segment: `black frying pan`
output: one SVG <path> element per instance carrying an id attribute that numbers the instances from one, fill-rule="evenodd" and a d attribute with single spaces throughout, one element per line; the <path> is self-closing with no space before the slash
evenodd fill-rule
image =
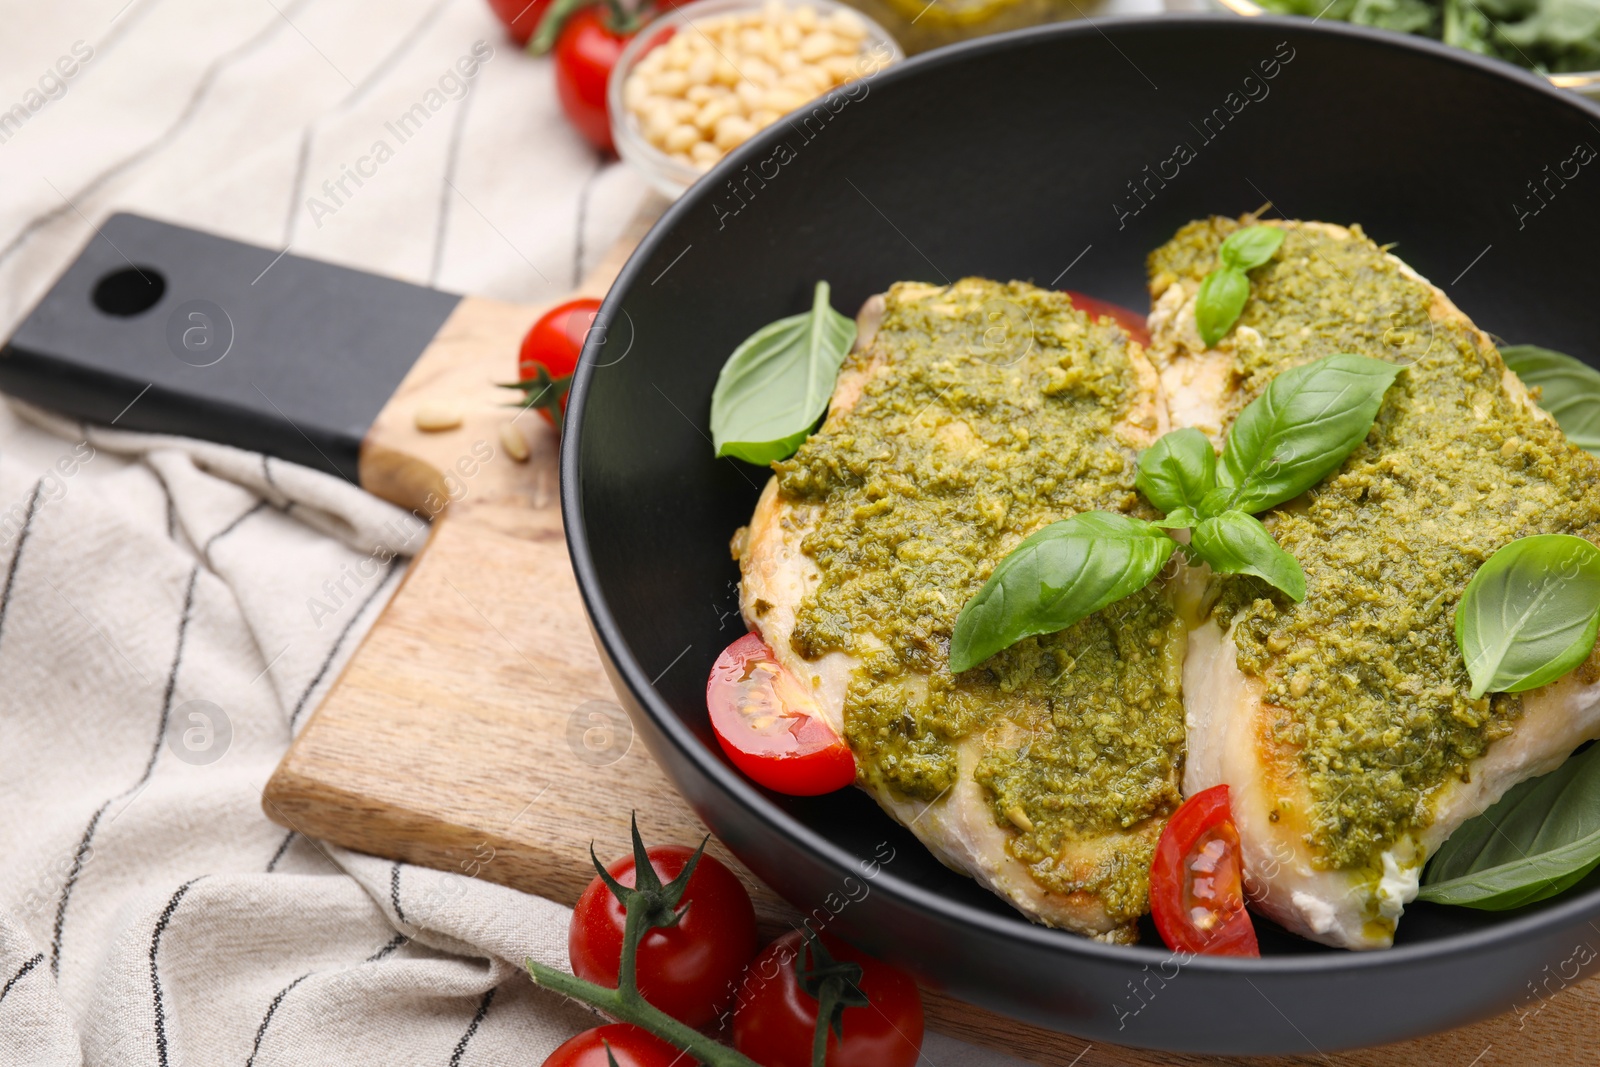
<path id="1" fill-rule="evenodd" d="M 1594 316 L 1600 285 L 1593 268 L 1600 231 L 1600 162 L 1571 165 L 1576 145 L 1600 145 L 1600 110 L 1515 69 L 1426 41 L 1302 20 L 1230 18 L 1084 22 L 992 38 L 929 54 L 892 71 L 807 124 L 779 124 L 732 155 L 675 206 L 641 246 L 603 307 L 608 336 L 590 346 L 576 381 L 562 464 L 563 501 L 574 565 L 603 649 L 642 735 L 698 812 L 749 866 L 804 911 L 820 906 L 892 849 L 864 899 L 847 905 L 835 921 L 862 944 L 966 999 L 1091 1038 L 1189 1051 L 1310 1053 L 1404 1038 L 1513 1008 L 1542 969 L 1569 961 L 1600 908 L 1600 889 L 1581 887 L 1547 904 L 1501 915 L 1413 904 L 1393 950 L 1365 955 L 1328 950 L 1266 928 L 1261 961 L 1200 959 L 1179 970 L 1153 936 L 1137 947 L 1111 947 L 1034 925 L 935 859 L 857 791 L 801 801 L 757 790 L 723 762 L 708 729 L 702 691 L 712 659 L 740 631 L 727 538 L 748 517 L 766 472 L 714 459 L 707 434 L 708 401 L 721 361 L 757 325 L 808 306 L 813 280 L 826 277 L 842 310 L 900 279 L 939 281 L 973 274 L 1064 286 L 1145 308 L 1143 258 L 1191 217 L 1247 212 L 1271 200 L 1288 217 L 1362 223 L 1496 335 L 1600 359 Z"/>

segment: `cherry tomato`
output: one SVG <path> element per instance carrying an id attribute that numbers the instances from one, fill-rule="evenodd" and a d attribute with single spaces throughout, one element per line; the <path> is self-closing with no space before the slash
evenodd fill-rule
<path id="1" fill-rule="evenodd" d="M 803 946 L 803 937 L 797 930 L 775 940 L 747 967 L 733 1021 L 733 1043 L 737 1050 L 765 1067 L 810 1067 L 819 1001 L 804 989 L 796 965 Z M 826 934 L 821 940 L 836 961 L 858 964 L 863 972 L 858 988 L 870 1004 L 845 1008 L 842 1017 L 843 1040 L 831 1032 L 827 1038 L 826 1067 L 914 1067 L 919 1058 L 924 1029 L 923 1010 L 915 980 L 899 969 L 875 959 Z"/>
<path id="2" fill-rule="evenodd" d="M 494 13 L 505 26 L 513 42 L 520 48 L 526 46 L 531 38 L 540 19 L 550 0 L 487 0 Z"/>
<path id="3" fill-rule="evenodd" d="M 1152 864 L 1150 897 L 1154 922 L 1165 943 L 1174 950 L 1196 953 L 1256 957 L 1260 955 L 1253 927 L 1244 899 L 1240 840 L 1231 813 L 1228 785 L 1218 785 L 1189 797 L 1170 818 L 1159 839 Z"/>
<path id="4" fill-rule="evenodd" d="M 614 150 L 607 110 L 606 93 L 608 78 L 631 34 L 617 33 L 608 23 L 602 5 L 587 7 L 573 13 L 562 28 L 553 50 L 558 97 L 569 122 L 595 147 L 605 152 Z"/>
<path id="5" fill-rule="evenodd" d="M 758 947 L 753 907 L 748 892 L 728 868 L 710 855 L 702 855 L 679 903 L 681 917 L 675 926 L 652 929 L 640 942 L 636 959 L 638 986 L 645 999 L 663 1011 L 692 1026 L 700 1027 L 714 1020 L 732 998 L 738 978 Z M 587 887 L 576 906 L 569 932 L 569 955 L 575 975 L 608 988 L 617 988 L 625 924 L 625 907 L 597 876 Z M 664 884 L 679 876 L 694 852 L 678 846 L 660 846 L 647 849 L 653 869 Z M 635 860 L 630 856 L 607 865 L 607 870 L 622 886 L 635 886 Z"/>
<path id="6" fill-rule="evenodd" d="M 519 376 L 524 382 L 538 380 L 541 370 L 551 380 L 569 378 L 576 368 L 583 345 L 600 306 L 600 300 L 581 298 L 562 304 L 545 313 L 529 330 L 522 343 L 519 358 Z M 568 390 L 563 385 L 557 393 L 553 390 L 543 396 L 537 391 L 529 391 L 528 400 L 538 406 L 540 415 L 553 425 L 558 424 L 550 411 L 557 403 L 564 415 Z"/>
<path id="7" fill-rule="evenodd" d="M 752 633 L 739 638 L 724 650 L 713 666 L 707 685 L 707 705 L 713 730 L 723 750 L 739 770 L 759 784 L 782 794 L 807 796 L 832 792 L 855 782 L 855 761 L 847 744 L 824 719 L 810 690 L 780 665 L 759 635 Z"/>
<path id="8" fill-rule="evenodd" d="M 691 1062 L 688 1056 L 641 1028 L 628 1024 L 614 1023 L 584 1031 L 561 1045 L 544 1062 L 543 1067 L 610 1067 L 607 1051 L 608 1047 L 617 1067 L 682 1067 Z"/>
<path id="9" fill-rule="evenodd" d="M 1132 310 L 1113 303 L 1101 300 L 1073 290 L 1065 290 L 1074 306 L 1087 314 L 1093 319 L 1107 317 L 1120 326 L 1143 346 L 1148 347 L 1151 342 L 1147 327 L 1146 317 Z"/>

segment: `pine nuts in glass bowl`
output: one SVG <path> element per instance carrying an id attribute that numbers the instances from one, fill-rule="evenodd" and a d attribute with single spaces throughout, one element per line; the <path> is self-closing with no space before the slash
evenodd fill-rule
<path id="1" fill-rule="evenodd" d="M 699 0 L 668 12 L 640 30 L 621 55 L 608 82 L 608 109 L 618 155 L 642 172 L 655 188 L 673 199 L 728 153 L 760 130 L 829 92 L 905 58 L 902 51 L 883 29 L 858 12 L 834 0 Z"/>

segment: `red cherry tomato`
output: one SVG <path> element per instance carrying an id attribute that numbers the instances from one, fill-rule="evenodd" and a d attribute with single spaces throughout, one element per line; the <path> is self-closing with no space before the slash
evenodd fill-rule
<path id="1" fill-rule="evenodd" d="M 739 977 L 758 947 L 753 907 L 748 892 L 728 868 L 710 855 L 702 855 L 679 903 L 681 918 L 675 926 L 652 929 L 640 942 L 636 959 L 638 987 L 646 1000 L 672 1016 L 696 1028 L 712 1022 L 731 1000 Z M 587 887 L 576 906 L 569 932 L 569 954 L 575 975 L 608 988 L 617 988 L 625 924 L 625 907 L 597 876 Z M 664 885 L 678 876 L 694 853 L 690 848 L 660 845 L 647 850 L 651 865 Z M 607 869 L 618 882 L 631 889 L 635 884 L 635 860 L 630 856 L 607 865 Z"/>
<path id="2" fill-rule="evenodd" d="M 775 940 L 747 967 L 733 1021 L 733 1043 L 737 1050 L 765 1067 L 809 1067 L 819 1002 L 802 987 L 796 965 L 804 940 L 797 930 Z M 843 1040 L 831 1032 L 827 1038 L 826 1067 L 914 1067 L 919 1058 L 924 1029 L 924 1015 L 916 982 L 902 970 L 877 960 L 825 934 L 821 939 L 835 960 L 859 964 L 863 970 L 859 988 L 870 1004 L 845 1008 L 842 1017 Z"/>
<path id="3" fill-rule="evenodd" d="M 1196 953 L 1256 957 L 1260 955 L 1253 927 L 1244 899 L 1240 840 L 1231 813 L 1228 785 L 1218 785 L 1189 797 L 1170 818 L 1159 839 L 1152 864 L 1150 896 L 1154 923 L 1165 943 L 1174 950 Z"/>
<path id="4" fill-rule="evenodd" d="M 707 685 L 707 705 L 713 730 L 723 750 L 739 770 L 762 786 L 787 795 L 811 796 L 835 791 L 855 782 L 855 761 L 847 744 L 824 719 L 810 690 L 780 665 L 757 633 L 741 637 L 724 650 L 713 666 Z"/>
<path id="5" fill-rule="evenodd" d="M 607 110 L 606 92 L 609 75 L 631 35 L 615 32 L 606 21 L 603 4 L 584 8 L 572 14 L 560 31 L 553 50 L 558 97 L 569 122 L 595 147 L 606 153 L 614 150 Z"/>
<path id="6" fill-rule="evenodd" d="M 600 300 L 581 298 L 562 304 L 545 313 L 530 329 L 522 342 L 519 358 L 519 377 L 525 381 L 537 379 L 542 369 L 550 379 L 569 378 L 576 368 L 583 345 L 600 306 Z M 548 423 L 557 424 L 549 409 L 557 403 L 564 414 L 566 406 L 566 390 L 564 386 L 558 395 L 541 396 L 531 393 L 527 399 L 539 406 L 539 413 Z"/>
<path id="7" fill-rule="evenodd" d="M 544 1062 L 543 1067 L 610 1067 L 607 1048 L 617 1067 L 682 1067 L 691 1062 L 685 1054 L 639 1027 L 628 1024 L 614 1023 L 584 1031 L 558 1047 Z"/>
<path id="8" fill-rule="evenodd" d="M 1130 309 L 1071 290 L 1065 290 L 1074 306 L 1087 314 L 1093 319 L 1107 317 L 1120 326 L 1143 346 L 1148 347 L 1151 342 L 1147 327 L 1146 317 Z"/>
<path id="9" fill-rule="evenodd" d="M 520 48 L 527 45 L 545 9 L 549 6 L 550 0 L 487 0 L 494 13 L 505 26 L 513 42 Z"/>

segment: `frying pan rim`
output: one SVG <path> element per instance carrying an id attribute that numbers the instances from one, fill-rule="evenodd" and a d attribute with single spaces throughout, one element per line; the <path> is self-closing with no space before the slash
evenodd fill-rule
<path id="1" fill-rule="evenodd" d="M 855 871 L 857 858 L 785 812 L 699 740 L 662 697 L 633 655 L 603 595 L 583 516 L 581 443 L 587 396 L 607 330 L 627 293 L 645 277 L 646 268 L 682 218 L 702 207 L 718 184 L 716 179 L 764 156 L 784 131 L 775 123 L 735 150 L 664 212 L 630 257 L 604 299 L 573 378 L 560 448 L 560 501 L 570 558 L 596 639 L 637 703 L 665 738 L 704 776 L 761 822 L 841 878 Z M 1190 28 L 1231 26 L 1243 33 L 1274 26 L 1303 34 L 1355 37 L 1373 46 L 1411 53 L 1426 60 L 1467 65 L 1600 120 L 1600 106 L 1511 64 L 1428 39 L 1344 23 L 1317 23 L 1298 17 L 1264 16 L 1244 20 L 1225 14 L 1129 16 L 1056 23 L 973 39 L 915 56 L 872 77 L 877 89 L 977 56 L 1028 46 L 1041 39 L 1107 37 L 1115 34 L 1181 33 Z M 1313 952 L 1253 959 L 1199 956 L 1184 965 L 1187 970 L 1243 976 L 1357 972 L 1468 957 L 1485 948 L 1573 925 L 1600 913 L 1600 888 L 1528 915 L 1504 919 L 1482 929 L 1376 951 Z M 985 911 L 900 878 L 885 867 L 874 880 L 874 886 L 903 908 L 932 920 L 980 929 L 984 935 L 1039 951 L 1058 951 L 1113 963 L 1159 965 L 1171 957 L 1167 950 L 1141 945 L 1111 945 L 1033 923 L 1021 915 Z"/>

